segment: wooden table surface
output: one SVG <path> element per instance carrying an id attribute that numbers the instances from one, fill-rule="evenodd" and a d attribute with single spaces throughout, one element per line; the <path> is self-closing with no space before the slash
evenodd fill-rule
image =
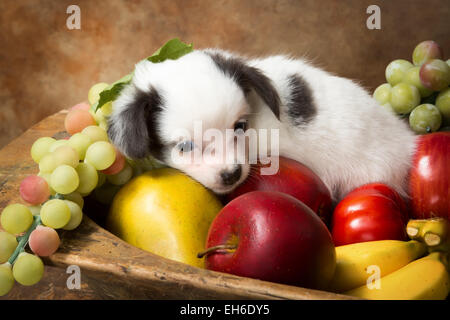
<path id="1" fill-rule="evenodd" d="M 350 297 L 325 292 L 278 284 L 209 271 L 160 257 L 129 245 L 102 228 L 85 214 L 82 224 L 74 231 L 60 231 L 61 245 L 57 252 L 50 257 L 43 260 L 46 265 L 43 279 L 36 285 L 26 288 L 16 283 L 12 291 L 1 299 L 174 299 L 349 299 Z M 38 137 L 51 136 L 58 139 L 67 136 L 63 124 L 67 111 L 63 110 L 41 121 L 16 139 L 0 150 L 0 211 L 10 203 L 22 202 L 18 193 L 20 181 L 28 175 L 38 173 L 38 167 L 31 158 L 30 150 L 33 143 Z M 81 289 L 67 289 L 66 282 L 69 276 L 66 272 L 66 268 L 71 265 L 78 265 L 81 270 Z"/>

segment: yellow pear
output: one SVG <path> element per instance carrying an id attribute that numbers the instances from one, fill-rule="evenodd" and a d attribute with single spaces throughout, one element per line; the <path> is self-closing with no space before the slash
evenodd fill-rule
<path id="1" fill-rule="evenodd" d="M 170 168 L 161 168 L 149 171 L 131 180 L 117 193 L 113 201 L 107 220 L 107 227 L 111 232 L 130 244 L 163 257 L 199 267 L 204 267 L 204 260 L 197 258 L 197 253 L 204 250 L 208 231 L 211 223 L 223 206 L 213 193 L 191 178 L 177 170 Z"/>

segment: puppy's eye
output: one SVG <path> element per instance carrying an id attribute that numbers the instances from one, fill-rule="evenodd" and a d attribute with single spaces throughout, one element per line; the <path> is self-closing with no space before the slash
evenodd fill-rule
<path id="1" fill-rule="evenodd" d="M 194 149 L 194 145 L 193 141 L 183 141 L 179 143 L 178 142 L 177 148 L 178 148 L 180 152 L 189 152 L 193 150 Z"/>
<path id="2" fill-rule="evenodd" d="M 245 132 L 247 129 L 247 121 L 245 120 L 240 120 L 236 122 L 234 126 L 234 131 L 236 131 L 241 130 Z"/>

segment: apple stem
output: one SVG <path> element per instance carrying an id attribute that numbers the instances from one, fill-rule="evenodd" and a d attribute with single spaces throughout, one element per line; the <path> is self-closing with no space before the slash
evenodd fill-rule
<path id="1" fill-rule="evenodd" d="M 204 257 L 204 256 L 216 251 L 221 250 L 232 250 L 237 248 L 237 245 L 223 244 L 221 245 L 219 245 L 208 248 L 204 251 L 197 254 L 197 257 L 200 258 Z"/>

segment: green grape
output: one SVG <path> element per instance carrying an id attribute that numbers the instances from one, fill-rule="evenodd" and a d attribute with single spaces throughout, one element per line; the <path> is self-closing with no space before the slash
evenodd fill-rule
<path id="1" fill-rule="evenodd" d="M 102 115 L 105 117 L 107 117 L 111 115 L 113 110 L 112 102 L 111 101 L 106 103 L 99 109 L 102 111 Z"/>
<path id="2" fill-rule="evenodd" d="M 410 84 L 414 86 L 418 89 L 421 96 L 422 97 L 426 97 L 430 96 L 433 92 L 432 90 L 425 88 L 421 82 L 419 74 L 420 70 L 420 67 L 413 67 L 406 71 L 405 76 L 403 80 L 403 82 Z"/>
<path id="3" fill-rule="evenodd" d="M 55 150 L 53 154 L 55 158 L 55 161 L 57 166 L 66 165 L 70 166 L 74 168 L 78 166 L 79 160 L 79 156 L 77 151 L 73 148 L 68 145 L 64 145 L 59 147 Z"/>
<path id="4" fill-rule="evenodd" d="M 409 119 L 410 126 L 416 133 L 423 134 L 436 131 L 440 128 L 442 119 L 441 120 L 441 115 L 438 109 L 434 105 L 430 104 L 423 104 L 416 107 L 410 114 Z"/>
<path id="5" fill-rule="evenodd" d="M 108 127 L 108 124 L 106 120 L 103 120 L 99 122 L 98 126 L 104 130 L 107 131 Z"/>
<path id="6" fill-rule="evenodd" d="M 41 213 L 41 219 L 44 225 L 56 229 L 64 227 L 69 222 L 71 217 L 71 213 L 70 209 L 67 204 L 64 200 L 57 199 L 53 199 L 48 201 L 42 206 Z"/>
<path id="7" fill-rule="evenodd" d="M 40 160 L 39 164 L 39 168 L 40 172 L 45 173 L 51 173 L 57 166 L 56 158 L 53 153 L 51 153 L 46 155 Z"/>
<path id="8" fill-rule="evenodd" d="M 99 141 L 92 144 L 88 149 L 86 153 L 85 160 L 94 166 L 95 170 L 103 170 L 108 168 L 115 162 L 116 152 L 114 148 L 110 143 L 103 141 Z"/>
<path id="9" fill-rule="evenodd" d="M 74 191 L 78 188 L 79 184 L 79 178 L 77 172 L 73 167 L 66 165 L 60 165 L 52 172 L 51 177 L 51 187 L 58 193 L 64 194 L 68 194 Z"/>
<path id="10" fill-rule="evenodd" d="M 54 196 L 56 193 L 56 191 L 52 188 L 50 184 L 51 180 L 51 173 L 45 172 L 40 172 L 39 171 L 38 176 L 42 177 L 46 180 L 50 190 L 50 194 Z"/>
<path id="11" fill-rule="evenodd" d="M 446 124 L 450 124 L 450 88 L 448 88 L 440 92 L 436 99 L 436 103 L 435 101 L 436 106 L 441 113 L 446 123 Z"/>
<path id="12" fill-rule="evenodd" d="M 22 204 L 11 204 L 4 208 L 0 217 L 0 221 L 2 226 L 4 230 L 12 234 L 19 234 L 26 231 L 31 225 L 33 221 L 33 216 L 31 212 L 28 207 Z"/>
<path id="13" fill-rule="evenodd" d="M 420 102 L 420 93 L 416 87 L 409 84 L 403 83 L 399 83 L 392 88 L 391 94 L 391 98 L 390 102 L 393 109 L 396 113 L 401 114 L 406 114 L 412 111 L 413 108 L 417 106 Z"/>
<path id="14" fill-rule="evenodd" d="M 412 58 L 414 65 L 419 66 L 423 64 L 425 62 L 431 59 L 442 59 L 443 54 L 442 49 L 435 41 L 429 40 L 428 41 L 424 41 L 418 44 L 415 48 L 413 52 Z"/>
<path id="15" fill-rule="evenodd" d="M 38 256 L 25 252 L 20 253 L 13 266 L 12 270 L 14 278 L 17 282 L 25 286 L 30 286 L 38 283 L 41 279 L 44 273 L 44 265 L 41 259 Z"/>
<path id="16" fill-rule="evenodd" d="M 37 163 L 39 163 L 42 158 L 48 153 L 49 153 L 49 149 L 50 147 L 56 140 L 50 137 L 43 137 L 38 139 L 33 143 L 33 144 L 31 148 L 31 156 L 33 160 Z"/>
<path id="17" fill-rule="evenodd" d="M 106 83 L 101 82 L 96 84 L 91 87 L 88 93 L 88 100 L 91 105 L 93 105 L 99 100 L 99 96 L 101 92 L 109 86 L 107 83 Z"/>
<path id="18" fill-rule="evenodd" d="M 68 140 L 62 139 L 58 140 L 56 140 L 49 148 L 49 152 L 53 152 L 58 148 L 61 146 L 67 145 L 68 144 Z"/>
<path id="19" fill-rule="evenodd" d="M 77 203 L 71 201 L 65 200 L 64 200 L 67 205 L 70 209 L 71 217 L 69 221 L 63 228 L 65 230 L 72 230 L 78 227 L 82 221 L 83 215 L 82 211 L 80 207 Z"/>
<path id="20" fill-rule="evenodd" d="M 79 185 L 76 191 L 83 194 L 91 192 L 97 185 L 98 181 L 98 177 L 97 170 L 89 163 L 84 163 L 82 162 L 77 166 L 76 170 L 79 177 Z"/>
<path id="21" fill-rule="evenodd" d="M 14 284 L 14 279 L 12 271 L 11 266 L 8 262 L 4 264 L 0 265 L 0 296 L 3 296 L 7 294 L 12 288 Z"/>
<path id="22" fill-rule="evenodd" d="M 450 67 L 450 60 L 449 58 L 446 62 L 449 67 Z"/>
<path id="23" fill-rule="evenodd" d="M 95 118 L 97 123 L 100 123 L 101 121 L 105 121 L 105 117 L 101 108 L 99 109 L 95 112 Z"/>
<path id="24" fill-rule="evenodd" d="M 77 151 L 80 160 L 84 160 L 85 154 L 87 149 L 92 143 L 92 141 L 89 136 L 86 135 L 82 133 L 75 133 L 69 140 L 68 145 Z"/>
<path id="25" fill-rule="evenodd" d="M 397 85 L 399 83 L 403 80 L 406 71 L 413 67 L 413 64 L 406 60 L 400 59 L 391 62 L 387 67 L 385 71 L 385 75 L 387 82 L 393 86 Z"/>
<path id="26" fill-rule="evenodd" d="M 64 195 L 64 199 L 74 202 L 79 205 L 79 206 L 82 210 L 84 205 L 84 200 L 80 193 L 76 192 L 72 192 L 72 193 Z"/>
<path id="27" fill-rule="evenodd" d="M 15 250 L 18 244 L 16 237 L 9 233 L 8 232 L 0 231 L 0 264 L 7 262 Z"/>
<path id="28" fill-rule="evenodd" d="M 391 91 L 392 88 L 390 84 L 386 83 L 377 87 L 373 94 L 373 98 L 382 105 L 390 101 Z"/>
<path id="29" fill-rule="evenodd" d="M 130 165 L 126 164 L 122 170 L 118 173 L 113 175 L 107 175 L 107 179 L 111 184 L 118 185 L 122 185 L 129 181 L 132 178 L 133 174 L 133 170 Z"/>
<path id="30" fill-rule="evenodd" d="M 107 142 L 109 141 L 107 133 L 105 130 L 106 129 L 101 128 L 98 126 L 89 126 L 82 130 L 83 135 L 84 134 L 91 138 L 92 143 L 98 142 L 99 141 L 103 141 Z"/>
<path id="31" fill-rule="evenodd" d="M 106 179 L 106 175 L 103 173 L 102 172 L 98 172 L 98 182 L 96 188 L 99 188 L 100 187 L 105 183 Z"/>

